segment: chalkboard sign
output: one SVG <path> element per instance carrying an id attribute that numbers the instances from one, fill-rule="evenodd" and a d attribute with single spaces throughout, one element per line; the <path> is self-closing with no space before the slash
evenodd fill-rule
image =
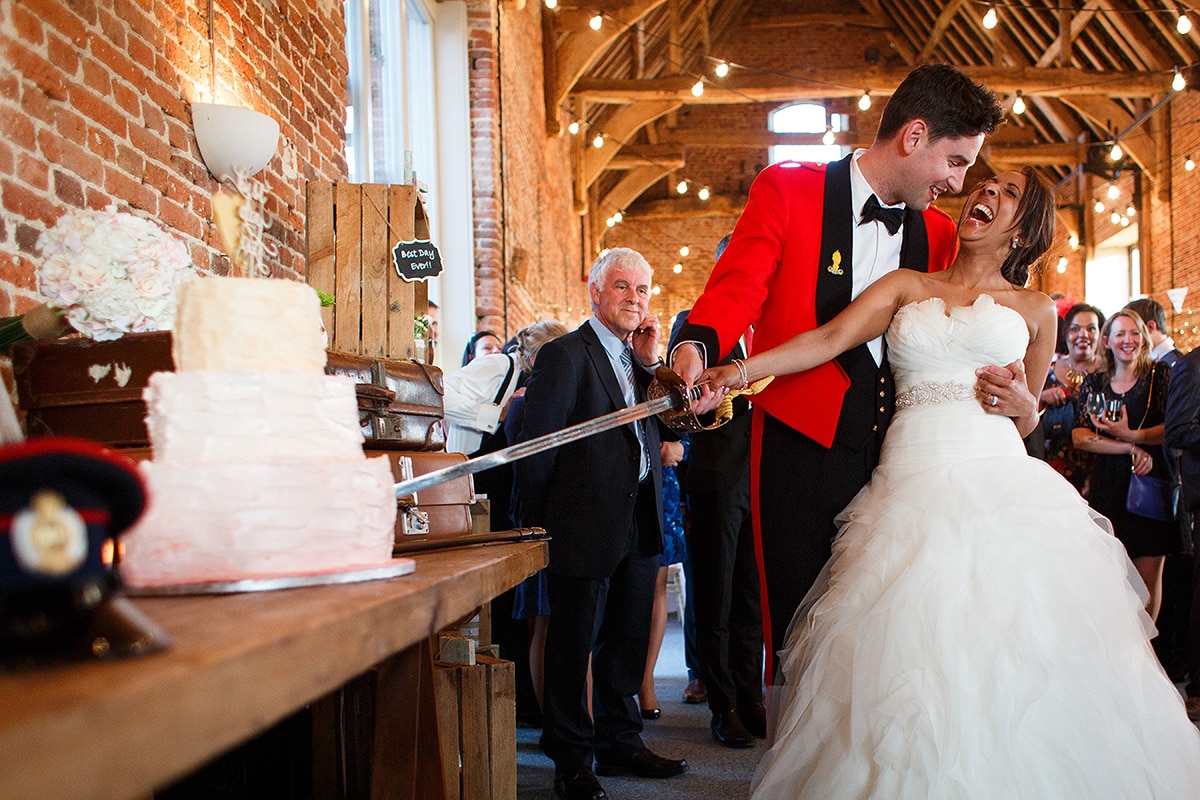
<path id="1" fill-rule="evenodd" d="M 398 276 L 409 282 L 423 281 L 441 274 L 443 270 L 441 255 L 437 248 L 430 241 L 418 239 L 410 241 L 400 241 L 393 250 L 394 262 Z"/>

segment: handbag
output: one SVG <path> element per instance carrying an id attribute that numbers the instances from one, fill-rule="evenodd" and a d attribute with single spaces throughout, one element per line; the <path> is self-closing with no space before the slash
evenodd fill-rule
<path id="1" fill-rule="evenodd" d="M 1074 425 L 1075 417 L 1075 405 L 1069 400 L 1060 406 L 1048 406 L 1042 416 L 1042 432 L 1047 439 L 1054 439 L 1069 436 Z"/>
<path id="2" fill-rule="evenodd" d="M 1125 505 L 1127 510 L 1134 515 L 1162 522 L 1172 521 L 1175 517 L 1178 493 L 1177 485 L 1172 481 L 1150 475 L 1131 474 Z M 1144 425 L 1149 410 L 1153 392 L 1154 374 L 1152 370 L 1146 410 L 1138 429 Z"/>

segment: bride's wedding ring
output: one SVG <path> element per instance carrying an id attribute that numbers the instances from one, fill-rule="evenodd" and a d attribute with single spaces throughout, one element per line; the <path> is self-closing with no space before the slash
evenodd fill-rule
<path id="1" fill-rule="evenodd" d="M 994 395 L 991 395 L 990 405 L 994 407 L 998 405 L 998 396 Z"/>

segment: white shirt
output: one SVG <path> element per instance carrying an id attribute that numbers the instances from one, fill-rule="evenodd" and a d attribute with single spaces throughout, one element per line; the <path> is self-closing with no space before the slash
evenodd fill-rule
<path id="1" fill-rule="evenodd" d="M 1175 344 L 1172 337 L 1167 337 L 1157 345 L 1153 347 L 1150 353 L 1151 360 L 1157 362 L 1170 352 L 1175 349 Z"/>
<path id="2" fill-rule="evenodd" d="M 637 401 L 635 387 L 631 385 L 620 360 L 621 355 L 627 347 L 626 342 L 620 339 L 594 316 L 589 318 L 588 322 L 598 337 L 604 349 L 620 385 L 627 407 L 635 405 Z M 636 422 L 631 424 L 637 434 L 641 453 L 639 464 L 646 464 L 645 454 L 645 445 Z M 631 356 L 637 368 L 647 371 L 638 358 L 631 350 Z"/>
<path id="3" fill-rule="evenodd" d="M 851 205 L 854 217 L 853 236 L 852 288 L 851 299 L 857 298 L 868 286 L 886 274 L 899 268 L 899 262 L 904 233 L 903 226 L 896 235 L 890 235 L 883 223 L 877 220 L 865 225 L 861 225 L 863 207 L 874 191 L 863 175 L 858 165 L 858 160 L 867 150 L 861 149 L 855 151 L 851 161 Z M 868 341 L 867 346 L 877 364 L 881 363 L 883 342 L 882 336 Z M 897 206 L 882 206 L 904 208 L 904 203 Z"/>
<path id="4" fill-rule="evenodd" d="M 500 425 L 500 413 L 517 387 L 519 370 L 513 357 L 507 354 L 491 354 L 477 357 L 464 367 L 444 377 L 444 402 L 445 418 L 449 423 L 447 435 L 447 451 L 471 454 L 479 449 L 484 433 L 494 433 Z M 498 404 L 494 402 L 511 365 L 514 372 Z"/>

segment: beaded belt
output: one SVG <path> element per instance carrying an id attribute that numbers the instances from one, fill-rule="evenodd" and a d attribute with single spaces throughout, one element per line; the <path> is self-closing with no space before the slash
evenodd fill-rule
<path id="1" fill-rule="evenodd" d="M 896 396 L 895 406 L 897 410 L 914 406 L 951 402 L 974 400 L 977 396 L 976 390 L 974 386 L 955 381 L 926 381 L 915 384 Z"/>

